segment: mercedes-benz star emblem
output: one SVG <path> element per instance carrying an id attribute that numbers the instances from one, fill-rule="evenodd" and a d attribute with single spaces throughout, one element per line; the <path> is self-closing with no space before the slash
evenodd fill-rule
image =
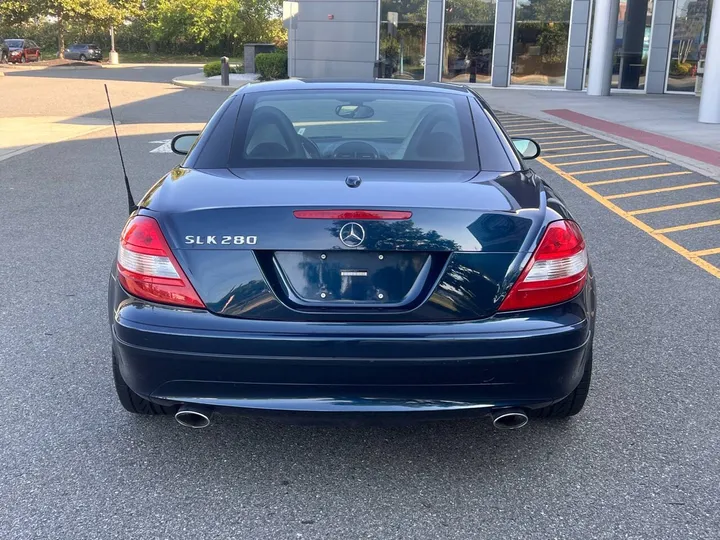
<path id="1" fill-rule="evenodd" d="M 361 225 L 355 222 L 348 222 L 340 229 L 339 238 L 344 245 L 348 247 L 357 247 L 361 245 L 365 238 L 365 230 Z"/>

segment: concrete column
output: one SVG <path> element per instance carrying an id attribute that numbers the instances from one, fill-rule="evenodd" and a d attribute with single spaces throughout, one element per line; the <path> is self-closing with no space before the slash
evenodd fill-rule
<path id="1" fill-rule="evenodd" d="M 496 21 L 494 34 L 493 53 L 493 63 L 491 77 L 491 84 L 495 87 L 507 87 L 510 81 L 512 46 L 512 38 L 514 19 L 514 12 L 515 0 L 497 0 L 496 9 Z"/>
<path id="2" fill-rule="evenodd" d="M 610 94 L 612 75 L 612 64 L 617 28 L 617 23 L 619 7 L 619 0 L 595 0 L 595 4 L 588 84 L 587 95 L 606 96 Z"/>
<path id="3" fill-rule="evenodd" d="M 582 90 L 585 70 L 586 66 L 585 64 L 587 40 L 589 27 L 590 0 L 574 0 L 572 8 L 568 49 L 566 72 L 565 88 L 569 90 Z"/>
<path id="4" fill-rule="evenodd" d="M 444 0 L 429 0 L 427 7 L 427 15 L 426 38 L 424 81 L 439 81 L 441 77 L 441 60 L 443 25 Z"/>
<path id="5" fill-rule="evenodd" d="M 709 28 L 709 35 L 706 54 L 705 67 L 701 97 L 698 122 L 720 124 L 720 118 L 720 3 L 716 1 L 713 10 Z"/>
<path id="6" fill-rule="evenodd" d="M 671 51 L 671 38 L 675 7 L 675 0 L 656 0 L 653 13 L 653 24 L 645 82 L 645 92 L 649 94 L 663 94 L 666 88 L 668 59 Z"/>

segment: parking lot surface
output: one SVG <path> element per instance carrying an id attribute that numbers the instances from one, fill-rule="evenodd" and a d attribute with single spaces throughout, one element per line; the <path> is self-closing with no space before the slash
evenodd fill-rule
<path id="1" fill-rule="evenodd" d="M 500 118 L 510 136 L 527 136 L 539 142 L 543 150 L 538 162 L 629 222 L 653 237 L 667 247 L 720 279 L 720 267 L 713 256 L 720 255 L 720 182 L 672 163 L 568 127 L 519 115 L 500 112 Z"/>
<path id="2" fill-rule="evenodd" d="M 223 415 L 207 430 L 186 430 L 169 418 L 134 417 L 121 409 L 112 388 L 106 297 L 108 272 L 126 214 L 125 197 L 112 129 L 106 128 L 0 160 L 0 390 L 5 413 L 0 428 L 0 494 L 0 538 L 143 539 L 514 539 L 717 539 L 720 520 L 720 418 L 717 413 L 720 337 L 719 228 L 717 184 L 693 172 L 568 128 L 512 115 L 502 115 L 507 130 L 539 139 L 544 153 L 534 166 L 565 200 L 584 229 L 598 283 L 599 306 L 594 377 L 587 406 L 579 416 L 567 421 L 537 421 L 516 432 L 495 431 L 486 419 L 395 426 L 295 425 Z M 164 83 L 172 73 L 149 70 L 96 70 L 56 76 L 37 72 L 3 77 L 0 87 L 28 101 L 0 102 L 0 118 L 57 115 L 107 120 L 102 84 L 108 82 L 113 97 L 126 161 L 136 197 L 180 160 L 160 149 L 177 132 L 202 126 L 226 95 L 182 89 Z"/>

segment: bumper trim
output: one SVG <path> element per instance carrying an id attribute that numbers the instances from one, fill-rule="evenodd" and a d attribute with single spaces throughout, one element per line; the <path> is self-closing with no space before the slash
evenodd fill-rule
<path id="1" fill-rule="evenodd" d="M 460 361 L 492 360 L 497 359 L 517 358 L 517 354 L 493 355 L 476 355 L 464 357 L 453 356 L 445 357 L 440 356 L 384 359 L 373 357 L 332 357 L 327 360 L 339 360 L 350 362 L 381 362 L 386 359 L 395 362 L 429 362 L 440 361 L 444 362 L 451 361 L 455 362 Z M 324 357 L 289 356 L 251 355 L 231 354 L 212 352 L 211 357 L 217 358 L 258 361 L 302 361 L 309 360 L 322 361 Z M 113 326 L 113 338 L 122 346 L 151 353 L 166 354 L 171 354 L 175 356 L 200 357 L 208 357 L 207 353 L 188 351 L 169 350 L 156 348 L 152 348 L 130 343 L 120 338 Z M 574 352 L 585 347 L 593 337 L 589 333 L 584 342 L 577 346 L 571 348 L 531 353 L 523 353 L 522 357 L 535 357 Z M 403 342 L 401 338 L 396 341 Z M 471 335 L 466 338 L 472 339 Z"/>

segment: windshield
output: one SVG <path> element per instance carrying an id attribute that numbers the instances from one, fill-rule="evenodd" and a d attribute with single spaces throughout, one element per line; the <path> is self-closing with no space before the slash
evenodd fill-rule
<path id="1" fill-rule="evenodd" d="M 22 48 L 23 46 L 23 40 L 19 39 L 9 39 L 4 41 L 9 48 Z"/>
<path id="2" fill-rule="evenodd" d="M 382 90 L 364 90 L 279 91 L 247 95 L 243 102 L 238 120 L 230 167 L 255 167 L 340 166 L 473 169 L 479 168 L 469 104 L 465 96 L 429 92 Z"/>

